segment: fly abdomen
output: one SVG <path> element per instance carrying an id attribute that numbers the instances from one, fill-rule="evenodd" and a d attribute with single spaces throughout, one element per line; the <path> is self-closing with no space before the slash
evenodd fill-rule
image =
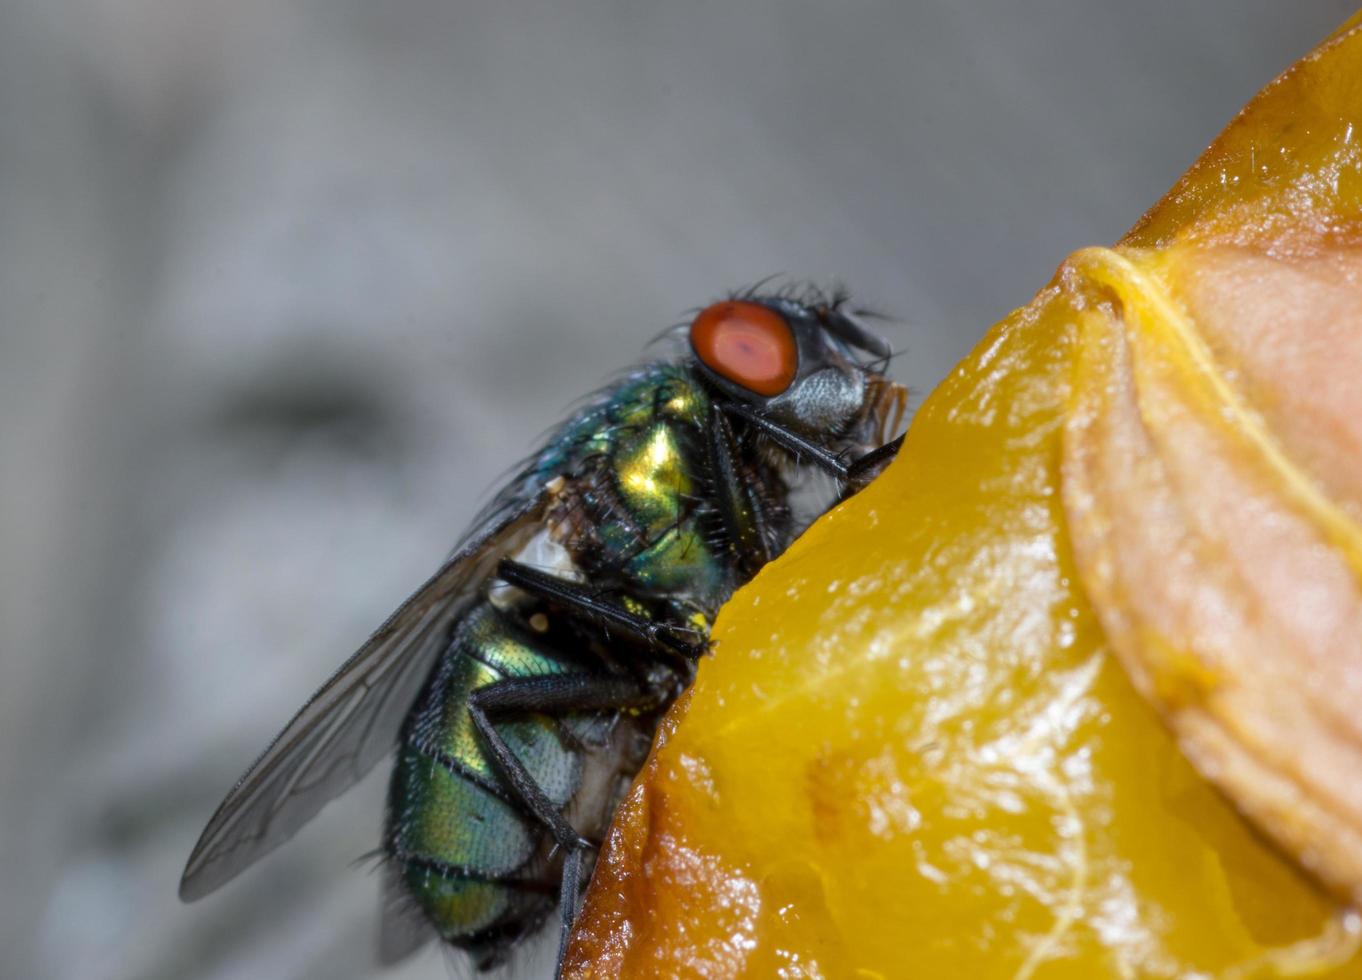
<path id="1" fill-rule="evenodd" d="M 468 707 L 471 693 L 507 678 L 541 677 L 586 669 L 554 654 L 545 640 L 520 625 L 519 614 L 482 602 L 473 608 L 456 629 L 405 730 L 391 784 L 388 848 L 408 889 L 444 939 L 491 960 L 501 947 L 538 925 L 554 905 L 556 878 L 543 828 L 528 814 L 485 750 Z M 572 799 L 581 781 L 583 718 L 560 720 L 535 713 L 495 722 L 497 731 L 550 801 L 560 809 Z"/>
<path id="2" fill-rule="evenodd" d="M 412 898 L 420 906 L 443 939 L 460 946 L 478 947 L 491 938 L 517 935 L 541 921 L 553 906 L 553 896 L 532 871 L 539 836 L 514 807 L 411 745 L 403 745 L 394 772 L 389 851 Z"/>

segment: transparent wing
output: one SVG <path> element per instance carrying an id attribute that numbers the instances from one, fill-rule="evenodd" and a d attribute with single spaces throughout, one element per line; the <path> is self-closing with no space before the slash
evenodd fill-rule
<path id="1" fill-rule="evenodd" d="M 312 696 L 225 798 L 205 828 L 188 861 L 179 889 L 181 900 L 192 901 L 210 893 L 289 838 L 329 801 L 353 785 L 394 746 L 406 713 L 447 640 L 449 627 L 465 609 L 475 586 L 487 578 L 501 555 L 516 549 L 542 519 L 543 501 L 541 495 L 500 500 L 489 518 L 423 586 L 404 603 L 334 675 Z"/>

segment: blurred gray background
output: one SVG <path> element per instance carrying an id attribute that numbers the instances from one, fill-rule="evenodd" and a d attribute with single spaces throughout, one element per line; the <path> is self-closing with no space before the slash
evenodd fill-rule
<path id="1" fill-rule="evenodd" d="M 1246 99 L 1351 12 L 1349 3 L 1240 0 L 745 3 L 468 3 L 461 0 L 0 0 L 0 885 L 0 978 L 347 978 L 371 974 L 378 881 L 349 863 L 376 845 L 385 776 L 375 775 L 252 873 L 192 908 L 174 898 L 180 866 L 217 800 L 296 706 L 442 557 L 494 480 L 563 410 L 687 309 L 771 272 L 845 281 L 862 301 L 894 314 L 899 377 L 926 392 L 1000 315 L 1026 301 L 1070 249 L 1113 240 L 1161 193 Z M 449 967 L 430 951 L 390 976 L 445 977 Z"/>

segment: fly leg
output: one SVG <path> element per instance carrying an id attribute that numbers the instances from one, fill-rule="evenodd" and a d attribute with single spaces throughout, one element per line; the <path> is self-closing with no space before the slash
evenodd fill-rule
<path id="1" fill-rule="evenodd" d="M 724 411 L 747 421 L 758 431 L 791 453 L 800 461 L 806 461 L 824 470 L 842 482 L 848 490 L 877 466 L 893 458 L 904 440 L 901 436 L 849 462 L 840 454 L 834 453 L 805 436 L 765 416 L 745 405 L 734 402 L 721 405 Z"/>
<path id="2" fill-rule="evenodd" d="M 720 517 L 727 535 L 728 544 L 744 576 L 749 578 L 771 559 L 769 521 L 760 502 L 746 484 L 737 466 L 738 448 L 732 428 L 723 411 L 713 412 L 708 432 L 707 448 L 710 476 Z"/>
<path id="3" fill-rule="evenodd" d="M 881 467 L 895 458 L 904 440 L 904 435 L 900 436 L 856 458 L 848 464 L 846 482 L 841 498 L 844 499 L 863 488 L 868 479 L 876 475 Z"/>
<path id="4" fill-rule="evenodd" d="M 894 439 L 862 455 L 847 465 L 847 475 L 849 479 L 855 479 L 878 466 L 886 463 L 895 458 L 904 440 L 904 436 L 900 435 Z"/>
<path id="5" fill-rule="evenodd" d="M 596 846 L 582 838 L 552 803 L 496 729 L 493 720 L 515 715 L 533 714 L 558 715 L 572 711 L 646 709 L 658 706 L 659 697 L 637 681 L 625 677 L 570 674 L 542 677 L 505 679 L 474 690 L 468 697 L 468 711 L 493 764 L 532 816 L 545 826 L 564 853 L 559 902 L 561 929 L 555 976 L 560 976 L 569 934 L 575 920 L 580 889 L 583 850 Z"/>
<path id="6" fill-rule="evenodd" d="M 607 630 L 614 629 L 647 645 L 679 657 L 691 664 L 705 652 L 707 646 L 684 637 L 684 631 L 668 623 L 645 618 L 603 598 L 589 586 L 543 572 L 510 559 L 501 559 L 496 574 L 499 579 L 543 600 L 564 606 L 579 619 L 601 626 Z"/>

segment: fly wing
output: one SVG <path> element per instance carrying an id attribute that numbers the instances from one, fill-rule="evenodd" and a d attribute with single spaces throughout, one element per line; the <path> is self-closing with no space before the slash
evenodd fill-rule
<path id="1" fill-rule="evenodd" d="M 209 894 L 289 838 L 329 801 L 348 789 L 393 747 L 407 712 L 448 639 L 450 625 L 462 614 L 474 589 L 491 574 L 499 557 L 512 550 L 540 524 L 544 509 L 544 494 L 501 503 L 491 521 L 462 545 L 451 558 L 378 629 L 361 648 L 312 696 L 225 798 L 205 828 L 188 861 L 178 890 L 182 901 L 192 901 Z"/>

